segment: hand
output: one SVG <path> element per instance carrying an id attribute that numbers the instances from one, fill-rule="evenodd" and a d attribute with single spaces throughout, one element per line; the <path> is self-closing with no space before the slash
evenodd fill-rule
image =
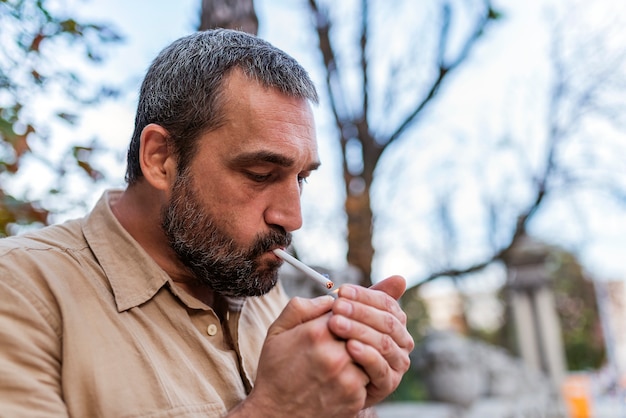
<path id="1" fill-rule="evenodd" d="M 329 328 L 337 337 L 346 340 L 346 347 L 354 362 L 362 367 L 368 377 L 366 406 L 371 406 L 383 400 L 398 386 L 403 375 L 410 366 L 409 353 L 414 349 L 414 342 L 406 328 L 406 315 L 401 309 L 397 301 L 406 289 L 406 282 L 401 276 L 393 276 L 369 288 L 351 285 L 345 285 L 340 287 L 337 299 L 332 308 L 333 315 L 328 322 Z"/>
<path id="2" fill-rule="evenodd" d="M 314 299 L 293 298 L 279 317 L 270 328 L 261 354 L 254 388 L 248 398 L 236 409 L 232 411 L 231 416 L 307 417 L 312 416 L 335 417 L 354 417 L 364 406 L 367 395 L 366 386 L 370 379 L 361 367 L 356 364 L 346 349 L 346 342 L 335 337 L 329 330 L 328 323 L 331 308 L 334 302 L 333 298 L 326 296 Z"/>

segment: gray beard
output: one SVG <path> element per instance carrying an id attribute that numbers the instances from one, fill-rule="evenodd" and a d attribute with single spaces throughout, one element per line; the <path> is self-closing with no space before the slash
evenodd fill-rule
<path id="1" fill-rule="evenodd" d="M 273 260 L 262 265 L 259 259 L 262 255 L 276 247 L 287 247 L 291 241 L 291 235 L 278 226 L 265 235 L 258 235 L 250 247 L 239 247 L 219 225 L 218 220 L 213 218 L 202 206 L 194 195 L 191 178 L 183 172 L 177 178 L 172 191 L 171 199 L 162 211 L 162 227 L 168 239 L 169 244 L 179 259 L 195 276 L 197 283 L 208 286 L 213 291 L 224 296 L 237 297 L 259 296 L 269 292 L 277 283 L 280 260 Z"/>

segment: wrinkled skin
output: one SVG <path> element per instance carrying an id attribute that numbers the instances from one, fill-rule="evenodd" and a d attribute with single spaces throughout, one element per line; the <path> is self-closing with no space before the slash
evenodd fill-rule
<path id="1" fill-rule="evenodd" d="M 369 289 L 348 285 L 341 287 L 337 301 L 327 296 L 310 300 L 298 298 L 293 299 L 270 329 L 262 352 L 254 390 L 246 401 L 233 412 L 233 416 L 310 417 L 351 417 L 364 414 L 363 410 L 381 401 L 394 390 L 409 367 L 409 354 L 415 344 L 406 329 L 406 316 L 396 301 L 405 290 L 404 278 L 393 276 Z"/>

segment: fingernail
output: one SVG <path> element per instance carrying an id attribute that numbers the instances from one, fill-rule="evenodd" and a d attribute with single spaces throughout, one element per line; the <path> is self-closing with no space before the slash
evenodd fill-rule
<path id="1" fill-rule="evenodd" d="M 356 297 L 356 289 L 355 289 L 351 286 L 343 286 L 340 290 L 340 296 L 350 299 L 355 299 Z"/>
<path id="2" fill-rule="evenodd" d="M 350 317 L 352 313 L 352 303 L 346 301 L 340 300 L 338 300 L 333 309 L 337 314 L 339 314 Z"/>
<path id="3" fill-rule="evenodd" d="M 347 331 L 349 327 L 349 321 L 345 318 L 341 316 L 335 316 L 336 324 L 341 331 Z"/>
<path id="4" fill-rule="evenodd" d="M 363 344 L 359 341 L 355 340 L 352 340 L 351 343 L 351 350 L 357 353 L 361 353 L 362 352 L 364 348 Z"/>

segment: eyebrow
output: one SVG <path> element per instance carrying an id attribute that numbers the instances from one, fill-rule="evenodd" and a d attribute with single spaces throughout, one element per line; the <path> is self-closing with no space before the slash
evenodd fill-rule
<path id="1" fill-rule="evenodd" d="M 268 151 L 259 151 L 255 152 L 250 152 L 237 155 L 232 161 L 233 164 L 242 166 L 254 164 L 262 162 L 263 163 L 270 163 L 287 168 L 291 167 L 295 164 L 295 160 L 284 155 Z M 310 164 L 307 168 L 308 171 L 316 170 L 321 164 L 317 161 Z"/>

